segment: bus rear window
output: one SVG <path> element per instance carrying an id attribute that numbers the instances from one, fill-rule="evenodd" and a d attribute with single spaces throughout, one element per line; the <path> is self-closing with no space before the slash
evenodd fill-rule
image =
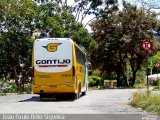
<path id="1" fill-rule="evenodd" d="M 34 66 L 37 71 L 44 72 L 62 72 L 70 70 L 72 67 L 72 42 L 71 42 L 68 40 L 59 40 L 55 41 L 49 40 L 38 40 L 34 42 Z"/>

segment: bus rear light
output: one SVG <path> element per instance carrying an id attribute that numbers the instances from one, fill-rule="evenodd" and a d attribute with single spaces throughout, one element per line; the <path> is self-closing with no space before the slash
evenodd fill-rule
<path id="1" fill-rule="evenodd" d="M 34 77 L 34 67 L 32 67 L 32 77 Z"/>
<path id="2" fill-rule="evenodd" d="M 75 67 L 74 66 L 72 67 L 73 77 L 75 77 Z"/>
<path id="3" fill-rule="evenodd" d="M 35 85 L 34 74 L 34 67 L 32 67 L 31 72 L 32 70 L 31 76 L 32 84 Z"/>

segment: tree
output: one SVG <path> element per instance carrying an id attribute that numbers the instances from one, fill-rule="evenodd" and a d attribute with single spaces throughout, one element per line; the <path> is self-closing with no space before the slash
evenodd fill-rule
<path id="1" fill-rule="evenodd" d="M 32 23 L 35 18 L 37 14 L 36 9 L 36 4 L 30 0 L 18 0 L 20 1 L 14 0 L 1 0 L 0 3 L 0 30 L 1 34 L 3 32 L 13 31 L 18 32 L 18 31 L 29 32 L 31 36 L 33 28 Z"/>
<path id="2" fill-rule="evenodd" d="M 67 11 L 69 9 L 65 7 L 60 7 L 60 5 L 55 2 L 46 4 L 43 4 L 38 6 L 31 0 L 7 0 L 3 0 L 1 1 L 0 2 L 0 33 L 0 77 L 3 78 L 9 78 L 15 81 L 15 85 L 16 84 L 18 88 L 23 88 L 24 83 L 28 80 L 29 76 L 29 72 L 31 64 L 31 60 L 32 42 L 31 37 L 33 30 L 38 29 L 42 31 L 45 31 L 49 33 L 51 37 L 68 37 L 73 39 L 78 44 L 83 46 L 88 50 L 92 47 L 94 46 L 95 42 L 90 35 L 86 29 L 84 29 L 83 25 L 80 23 L 76 22 L 75 18 L 71 13 Z"/>
<path id="3" fill-rule="evenodd" d="M 35 21 L 35 26 L 42 31 L 45 31 L 49 33 L 51 37 L 66 37 L 71 38 L 78 44 L 84 47 L 85 47 L 86 50 L 90 50 L 89 49 L 92 45 L 93 47 L 94 41 L 88 32 L 87 29 L 84 28 L 82 24 L 76 21 L 74 15 L 73 15 L 66 10 L 62 8 L 59 7 L 58 4 L 54 3 L 50 3 L 46 4 L 40 5 L 38 9 L 39 15 L 37 19 L 37 21 Z M 53 7 L 54 9 L 54 10 L 52 9 Z"/>
<path id="4" fill-rule="evenodd" d="M 29 72 L 31 64 L 31 53 L 32 43 L 30 37 L 24 33 L 20 32 L 5 32 L 7 33 L 3 33 L 0 38 L 0 58 L 0 77 L 3 78 L 8 76 L 13 80 L 15 80 L 15 84 L 17 85 L 18 89 L 23 88 L 23 86 L 27 79 L 28 81 L 29 79 Z M 20 77 L 21 75 L 21 79 Z M 23 79 L 24 78 L 26 79 Z"/>
<path id="5" fill-rule="evenodd" d="M 127 85 L 133 86 L 135 82 L 136 78 L 136 71 L 140 69 L 142 64 L 145 60 L 146 54 L 145 56 L 145 52 L 141 50 L 141 43 L 146 39 L 150 39 L 152 43 L 157 41 L 152 41 L 153 34 L 149 31 L 157 27 L 158 22 L 156 18 L 156 14 L 146 11 L 142 8 L 138 8 L 129 4 L 124 3 L 124 8 L 123 10 L 118 12 L 114 12 L 108 17 L 99 19 L 93 22 L 91 26 L 93 31 L 94 31 L 94 36 L 97 42 L 99 47 L 97 51 L 101 54 L 92 55 L 97 58 L 95 63 L 102 71 L 106 71 L 110 73 L 113 72 L 117 73 L 117 76 L 118 84 L 122 83 L 122 79 L 120 79 L 122 75 L 126 85 L 129 84 Z M 132 77 L 130 81 L 128 83 L 127 78 L 125 73 L 126 71 L 126 64 L 129 59 L 132 71 Z M 151 52 L 150 50 L 150 55 L 153 55 L 157 50 L 157 49 L 153 43 L 153 48 Z"/>
<path id="6" fill-rule="evenodd" d="M 37 15 L 37 10 L 36 12 L 37 7 L 35 3 L 30 0 L 2 0 L 0 2 L 0 53 L 0 77 L 3 78 L 9 77 L 10 79 L 14 80 L 16 85 L 17 85 L 18 89 L 23 88 L 24 83 L 28 80 L 30 67 L 31 65 L 31 51 L 32 47 L 31 36 L 33 29 L 34 31 L 34 26 L 32 26 L 32 23 L 34 19 L 35 19 Z"/>
<path id="7" fill-rule="evenodd" d="M 123 27 L 123 33 L 129 36 L 131 39 L 130 43 L 127 45 L 125 49 L 128 51 L 125 51 L 129 54 L 128 59 L 129 59 L 132 71 L 132 80 L 130 81 L 131 86 L 133 86 L 135 82 L 136 78 L 136 74 L 137 70 L 141 68 L 141 64 L 142 64 L 146 57 L 146 55 L 144 51 L 142 51 L 141 46 L 142 42 L 147 39 L 149 39 L 151 43 L 156 43 L 155 39 L 154 41 L 153 39 L 153 35 L 150 31 L 151 29 L 155 29 L 157 26 L 158 22 L 156 18 L 156 14 L 148 11 L 146 11 L 142 8 L 137 8 L 136 6 L 132 6 L 129 4 L 124 4 L 124 12 L 122 13 L 120 13 L 121 19 L 123 19 L 122 23 Z M 158 49 L 156 48 L 156 44 L 153 44 L 153 48 L 151 52 L 150 50 L 150 55 L 153 55 Z"/>
<path id="8" fill-rule="evenodd" d="M 157 66 L 155 65 L 160 62 L 160 51 L 158 51 L 155 55 L 151 57 L 150 61 L 149 68 L 152 69 Z"/>
<path id="9" fill-rule="evenodd" d="M 94 14 L 95 16 L 95 17 L 88 21 L 85 26 L 94 19 L 98 17 L 103 16 L 103 17 L 107 15 L 110 13 L 112 12 L 110 11 L 117 10 L 118 10 L 118 4 L 117 6 L 118 1 L 116 0 L 104 0 L 106 1 L 100 0 L 75 0 L 75 4 L 73 9 L 76 14 L 75 17 L 76 15 L 76 19 L 78 22 L 79 20 L 81 24 L 82 23 L 84 19 L 87 15 Z M 107 14 L 106 13 L 107 11 Z"/>

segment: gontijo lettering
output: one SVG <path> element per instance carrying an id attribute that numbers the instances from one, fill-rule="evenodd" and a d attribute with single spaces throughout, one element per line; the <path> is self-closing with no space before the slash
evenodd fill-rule
<path id="1" fill-rule="evenodd" d="M 36 60 L 36 64 L 70 64 L 71 62 L 71 60 L 69 59 L 65 59 L 61 60 L 57 59 L 54 59 L 50 60 Z"/>

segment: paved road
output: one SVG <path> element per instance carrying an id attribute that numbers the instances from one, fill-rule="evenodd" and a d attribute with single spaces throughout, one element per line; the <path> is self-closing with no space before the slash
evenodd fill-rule
<path id="1" fill-rule="evenodd" d="M 109 90 L 98 90 L 88 91 L 86 96 L 82 96 L 80 99 L 76 100 L 71 100 L 67 99 L 47 101 L 40 101 L 39 96 L 40 95 L 30 94 L 14 95 L 0 96 L 0 113 L 3 114 L 9 113 L 18 114 L 67 114 L 67 116 L 71 120 L 72 116 L 74 120 L 74 115 L 70 116 L 68 116 L 68 114 L 75 114 L 75 118 L 77 118 L 77 114 L 93 114 L 91 115 L 87 115 L 87 120 L 95 118 L 98 119 L 96 116 L 99 117 L 101 116 L 101 120 L 102 119 L 110 118 L 108 120 L 135 120 L 142 120 L 142 115 L 147 113 L 138 110 L 133 108 L 128 105 L 128 102 L 131 97 L 132 92 L 136 91 L 133 89 L 111 89 Z M 139 116 L 136 115 L 140 115 L 140 118 L 135 118 Z M 126 116 L 126 119 L 123 117 Z M 133 114 L 131 115 L 128 114 Z"/>

